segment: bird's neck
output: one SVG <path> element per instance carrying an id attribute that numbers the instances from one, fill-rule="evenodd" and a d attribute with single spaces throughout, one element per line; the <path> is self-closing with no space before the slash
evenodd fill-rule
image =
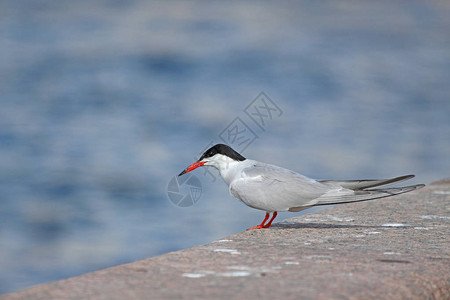
<path id="1" fill-rule="evenodd" d="M 211 166 L 217 169 L 225 182 L 229 185 L 236 177 L 247 164 L 248 160 L 240 161 L 231 158 L 225 155 L 216 155 L 213 160 L 209 161 L 204 165 Z"/>
<path id="2" fill-rule="evenodd" d="M 221 163 L 218 167 L 219 172 L 224 181 L 229 185 L 233 180 L 237 178 L 237 174 L 240 173 L 245 164 L 241 161 L 237 161 L 230 158 L 228 158 L 225 162 Z"/>

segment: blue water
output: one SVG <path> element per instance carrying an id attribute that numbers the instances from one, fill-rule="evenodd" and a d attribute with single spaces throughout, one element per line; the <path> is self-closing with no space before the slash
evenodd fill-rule
<path id="1" fill-rule="evenodd" d="M 0 1 L 0 294 L 21 288 L 208 242 L 259 224 L 264 213 L 246 207 L 231 197 L 217 173 L 207 174 L 200 170 L 193 173 L 202 183 L 201 196 L 192 207 L 181 208 L 173 204 L 167 196 L 168 182 L 195 159 L 210 142 L 218 142 L 232 130 L 237 116 L 248 136 L 236 142 L 251 140 L 242 153 L 247 157 L 287 167 L 311 177 L 329 179 L 379 178 L 414 173 L 418 176 L 410 183 L 429 183 L 450 175 L 450 7 L 444 2 L 411 1 L 407 3 L 332 1 L 268 1 L 256 3 L 203 1 L 134 1 Z M 262 91 L 278 108 L 261 128 L 247 113 Z M 277 220 L 296 215 L 283 212 Z M 184 185 L 180 194 L 189 192 Z"/>

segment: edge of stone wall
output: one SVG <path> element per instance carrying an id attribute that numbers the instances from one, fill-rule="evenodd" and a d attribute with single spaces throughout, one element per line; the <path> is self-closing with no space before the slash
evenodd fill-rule
<path id="1" fill-rule="evenodd" d="M 12 299 L 170 299 L 174 298 L 217 299 L 342 299 L 450 299 L 450 179 L 443 179 L 417 191 L 379 200 L 335 206 L 325 210 L 280 221 L 268 229 L 242 232 L 210 243 L 84 274 L 79 276 L 35 286 L 0 296 L 1 300 Z"/>

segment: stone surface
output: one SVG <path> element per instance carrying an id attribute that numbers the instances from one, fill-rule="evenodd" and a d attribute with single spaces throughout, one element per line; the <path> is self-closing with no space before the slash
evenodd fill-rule
<path id="1" fill-rule="evenodd" d="M 335 206 L 319 212 L 289 219 L 275 224 L 269 229 L 247 231 L 218 240 L 208 244 L 94 272 L 63 280 L 33 287 L 0 297 L 1 300 L 15 299 L 180 299 L 341 299 L 450 299 L 450 181 L 446 180 L 428 186 L 417 191 L 389 198 L 365 202 Z"/>

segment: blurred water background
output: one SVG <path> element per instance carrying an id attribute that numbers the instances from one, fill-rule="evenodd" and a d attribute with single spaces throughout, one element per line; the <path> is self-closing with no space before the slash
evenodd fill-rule
<path id="1" fill-rule="evenodd" d="M 418 176 L 410 183 L 428 183 L 449 176 L 450 163 L 450 3 L 446 1 L 152 1 L 135 0 L 56 1 L 0 1 L 0 294 L 29 286 L 204 243 L 238 232 L 260 223 L 265 213 L 248 208 L 231 197 L 224 182 L 200 171 L 193 172 L 202 184 L 201 198 L 192 207 L 182 208 L 172 205 L 167 196 L 168 181 L 196 158 L 211 141 L 220 141 L 219 135 L 237 116 L 258 136 L 244 151 L 244 156 L 290 168 L 310 177 L 326 179 L 380 178 L 413 173 Z M 261 128 L 243 111 L 262 91 L 283 111 Z M 284 213 L 277 220 L 297 215 Z"/>

